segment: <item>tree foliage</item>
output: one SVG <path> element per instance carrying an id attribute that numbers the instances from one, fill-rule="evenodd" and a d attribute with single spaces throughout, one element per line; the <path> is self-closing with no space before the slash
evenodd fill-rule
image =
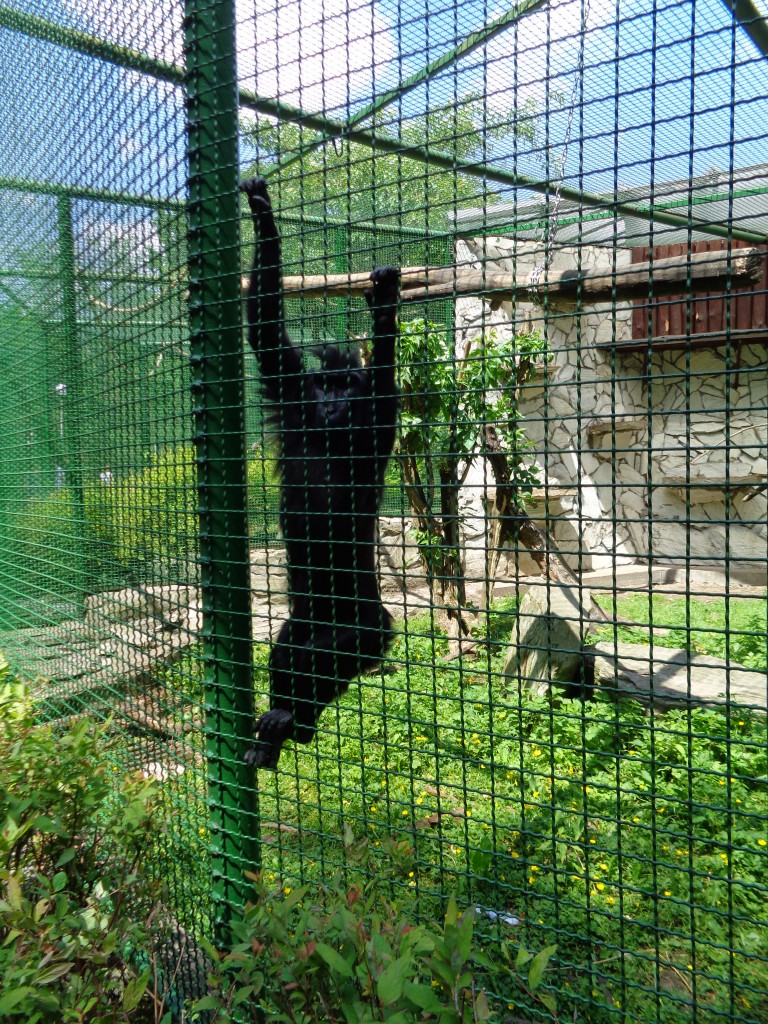
<path id="1" fill-rule="evenodd" d="M 516 487 L 516 502 L 520 507 L 538 479 L 537 468 L 530 451 L 530 445 L 520 424 L 518 390 L 534 373 L 536 359 L 543 354 L 544 342 L 538 332 L 505 336 L 493 330 L 466 342 L 459 356 L 455 353 L 452 336 L 443 327 L 423 320 L 403 323 L 400 338 L 401 429 L 399 451 L 406 494 L 418 524 L 417 540 L 433 593 L 444 604 L 447 596 L 448 615 L 463 633 L 468 629 L 462 610 L 466 604 L 464 577 L 464 544 L 459 503 L 460 491 L 474 462 L 488 457 L 492 441 L 495 453 L 502 452 Z"/>
<path id="2" fill-rule="evenodd" d="M 446 230 L 446 213 L 493 200 L 496 195 L 483 180 L 429 165 L 406 157 L 374 151 L 358 144 L 334 139 L 301 157 L 283 173 L 275 173 L 273 190 L 278 208 L 347 222 L 374 221 L 397 226 Z M 427 147 L 463 160 L 485 161 L 490 147 L 518 139 L 533 143 L 536 132 L 536 103 L 531 99 L 514 110 L 490 110 L 480 94 L 468 93 L 446 106 L 436 107 L 419 116 L 393 121 L 392 108 L 381 111 L 364 129 L 402 143 L 403 147 Z M 253 154 L 254 172 L 270 174 L 318 135 L 291 123 L 280 123 L 263 116 L 247 117 L 240 122 L 246 149 Z"/>

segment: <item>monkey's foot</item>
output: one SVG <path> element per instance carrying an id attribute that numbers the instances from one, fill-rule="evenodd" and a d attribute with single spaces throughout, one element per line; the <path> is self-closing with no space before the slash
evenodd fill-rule
<path id="1" fill-rule="evenodd" d="M 398 298 L 400 282 L 400 269 L 392 266 L 383 266 L 373 270 L 370 276 L 372 288 L 364 294 L 371 309 L 396 305 Z"/>
<path id="2" fill-rule="evenodd" d="M 264 178 L 258 178 L 254 177 L 240 183 L 239 188 L 247 197 L 252 213 L 260 213 L 271 209 L 271 202 L 266 182 Z"/>
<path id="3" fill-rule="evenodd" d="M 254 732 L 257 736 L 256 745 L 245 754 L 245 762 L 258 768 L 276 769 L 283 744 L 286 740 L 292 738 L 294 730 L 293 716 L 291 712 L 281 709 L 273 709 L 260 717 L 254 724 Z"/>

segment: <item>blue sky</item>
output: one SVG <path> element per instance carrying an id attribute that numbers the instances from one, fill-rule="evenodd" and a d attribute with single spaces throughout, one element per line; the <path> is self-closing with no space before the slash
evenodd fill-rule
<path id="1" fill-rule="evenodd" d="M 416 116 L 429 106 L 448 105 L 470 89 L 485 94 L 490 111 L 514 110 L 515 102 L 531 99 L 539 105 L 539 143 L 549 144 L 553 169 L 563 154 L 568 118 L 563 109 L 574 94 L 580 107 L 571 127 L 565 176 L 590 191 L 608 192 L 702 173 L 713 167 L 745 166 L 766 159 L 765 127 L 768 123 L 768 64 L 739 27 L 733 32 L 731 18 L 721 0 L 689 2 L 622 0 L 618 28 L 616 2 L 590 0 L 583 54 L 584 75 L 579 77 L 580 25 L 585 12 L 580 0 L 550 4 L 469 57 L 392 109 L 393 118 Z M 161 196 L 184 195 L 184 119 L 182 91 L 140 75 L 2 30 L 0 34 L 0 105 L 5 117 L 0 134 L 0 173 Z M 243 84 L 339 118 L 413 71 L 504 10 L 473 0 L 456 8 L 449 2 L 306 0 L 275 4 L 276 0 L 237 0 L 239 60 Z M 180 5 L 141 0 L 129 6 L 84 0 L 14 0 L 17 7 L 175 61 L 181 58 Z M 544 158 L 541 149 L 528 155 L 517 146 L 518 169 L 541 176 Z M 509 168 L 515 165 L 510 143 L 488 153 L 487 162 Z"/>

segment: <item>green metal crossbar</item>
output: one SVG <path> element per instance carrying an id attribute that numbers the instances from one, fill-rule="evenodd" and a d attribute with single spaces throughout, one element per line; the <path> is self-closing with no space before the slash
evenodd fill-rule
<path id="1" fill-rule="evenodd" d="M 768 57 L 768 22 L 765 15 L 752 0 L 722 0 L 725 7 L 739 23 L 763 55 Z"/>

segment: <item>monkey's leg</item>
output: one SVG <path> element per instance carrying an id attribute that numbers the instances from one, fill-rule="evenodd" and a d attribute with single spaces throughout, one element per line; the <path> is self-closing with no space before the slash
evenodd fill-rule
<path id="1" fill-rule="evenodd" d="M 257 767 L 276 768 L 283 743 L 294 736 L 294 702 L 295 690 L 301 695 L 303 672 L 306 663 L 305 648 L 310 624 L 298 619 L 289 619 L 283 623 L 271 650 L 269 662 L 270 686 L 270 710 L 258 718 L 254 724 L 254 733 L 257 737 L 257 743 L 246 755 L 246 760 Z"/>
<path id="2" fill-rule="evenodd" d="M 294 722 L 292 712 L 282 709 L 273 709 L 260 717 L 254 724 L 254 732 L 257 738 L 256 744 L 246 752 L 245 759 L 247 763 L 259 768 L 276 769 L 284 741 L 293 737 L 294 731 Z"/>
<path id="3" fill-rule="evenodd" d="M 333 647 L 337 640 L 337 631 L 333 627 L 319 626 L 298 618 L 292 618 L 283 623 L 270 655 L 270 709 L 253 724 L 257 738 L 255 746 L 245 757 L 258 768 L 276 769 L 283 743 L 291 739 L 304 743 L 309 742 L 315 733 L 320 713 L 339 693 L 339 671 L 347 672 L 347 680 L 357 671 L 348 661 L 348 653 L 338 662 Z M 351 650 L 351 640 L 339 632 L 343 645 Z"/>
<path id="4" fill-rule="evenodd" d="M 320 715 L 326 706 L 346 691 L 350 680 L 381 660 L 391 639 L 391 618 L 382 605 L 367 611 L 361 624 L 312 626 L 302 623 L 297 631 L 295 620 L 284 623 L 270 659 L 271 679 L 271 710 L 260 717 L 253 728 L 258 737 L 255 747 L 246 755 L 248 762 L 259 768 L 276 768 L 284 741 L 291 739 L 301 743 L 309 743 L 316 733 Z M 300 646 L 290 643 L 309 628 L 312 638 Z"/>
<path id="5" fill-rule="evenodd" d="M 320 715 L 326 706 L 345 692 L 351 680 L 381 661 L 392 638 L 391 617 L 383 606 L 366 610 L 358 623 L 329 625 L 314 628 L 311 642 L 306 649 L 308 671 L 304 691 L 309 698 L 294 704 L 294 728 L 296 742 L 308 743 L 315 734 Z"/>

